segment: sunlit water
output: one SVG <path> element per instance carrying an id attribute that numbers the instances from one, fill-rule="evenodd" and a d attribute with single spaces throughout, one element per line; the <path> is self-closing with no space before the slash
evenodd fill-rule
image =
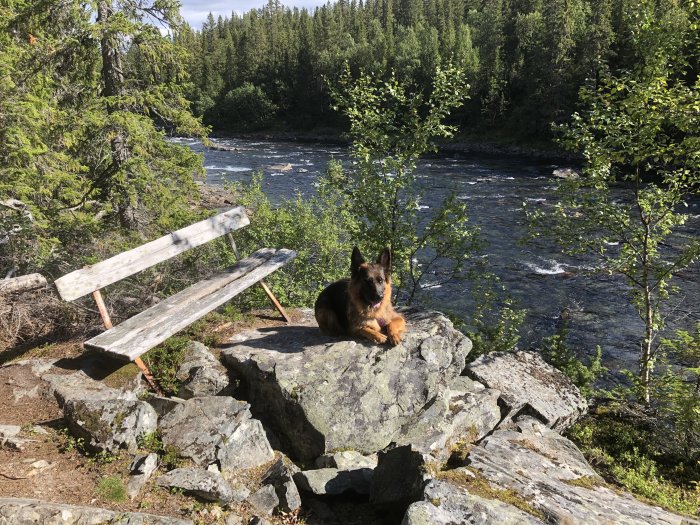
<path id="1" fill-rule="evenodd" d="M 419 184 L 427 189 L 421 212 L 427 214 L 452 190 L 468 204 L 470 221 L 480 226 L 486 242 L 485 252 L 490 270 L 501 278 L 512 296 L 529 312 L 522 332 L 521 347 L 526 348 L 537 345 L 541 338 L 553 334 L 560 325 L 563 310 L 570 318 L 570 343 L 588 354 L 593 354 L 596 345 L 601 345 L 605 364 L 612 369 L 634 368 L 639 351 L 639 336 L 643 326 L 635 310 L 629 305 L 627 288 L 623 279 L 596 270 L 596 261 L 585 258 L 571 259 L 562 255 L 553 244 L 541 241 L 534 245 L 521 242 L 528 233 L 523 203 L 546 208 L 555 203 L 557 179 L 551 175 L 554 165 L 522 158 L 501 158 L 462 155 L 430 157 L 420 163 L 417 170 Z M 204 154 L 208 183 L 247 182 L 256 170 L 264 173 L 263 188 L 272 201 L 278 201 L 299 192 L 307 196 L 315 191 L 317 177 L 324 171 L 329 159 L 335 158 L 346 164 L 350 163 L 346 149 L 340 146 L 231 139 L 219 139 L 217 143 L 237 148 L 235 152 L 207 150 L 198 142 L 185 139 L 174 139 Z M 697 267 L 681 272 L 673 282 L 683 291 L 672 299 L 673 311 L 669 319 L 669 327 L 689 327 L 699 320 L 700 272 Z M 424 304 L 469 318 L 472 311 L 471 282 L 465 279 L 452 281 L 441 286 L 423 289 L 419 300 Z M 684 231 L 696 234 L 700 225 L 700 199 L 689 202 L 688 212 L 692 215 Z M 281 171 L 273 166 L 291 163 L 292 170 Z"/>

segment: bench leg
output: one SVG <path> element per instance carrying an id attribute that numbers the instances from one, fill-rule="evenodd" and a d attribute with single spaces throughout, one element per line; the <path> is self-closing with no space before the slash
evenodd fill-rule
<path id="1" fill-rule="evenodd" d="M 273 293 L 263 280 L 259 282 L 261 286 L 275 307 L 285 320 L 287 323 L 291 323 L 291 319 L 286 312 Z"/>
<path id="2" fill-rule="evenodd" d="M 150 371 L 140 357 L 138 357 L 133 361 L 139 368 L 142 372 L 146 380 L 151 388 L 160 396 L 164 396 L 164 394 L 155 380 Z"/>

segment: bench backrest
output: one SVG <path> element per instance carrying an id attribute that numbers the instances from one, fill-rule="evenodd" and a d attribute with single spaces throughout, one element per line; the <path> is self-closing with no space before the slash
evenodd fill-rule
<path id="1" fill-rule="evenodd" d="M 119 254 L 111 258 L 72 272 L 58 279 L 54 283 L 62 299 L 70 301 L 86 295 L 173 257 L 192 248 L 196 247 L 249 224 L 249 220 L 243 207 L 237 207 L 220 214 L 191 225 L 133 249 Z"/>

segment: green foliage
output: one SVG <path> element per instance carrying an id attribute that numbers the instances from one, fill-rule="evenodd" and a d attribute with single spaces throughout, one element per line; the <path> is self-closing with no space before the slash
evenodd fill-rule
<path id="1" fill-rule="evenodd" d="M 607 480 L 623 487 L 629 491 L 669 510 L 699 516 L 700 512 L 700 496 L 695 485 L 700 476 L 697 462 L 688 457 L 675 454 L 668 447 L 669 430 L 659 423 L 652 414 L 637 407 L 613 404 L 601 407 L 592 415 L 576 424 L 568 433 L 568 437 L 574 441 L 586 457 Z"/>
<path id="2" fill-rule="evenodd" d="M 653 384 L 652 397 L 660 413 L 670 428 L 668 439 L 679 452 L 691 460 L 700 460 L 700 322 L 693 332 L 678 330 L 674 339 L 662 339 L 662 351 L 674 357 L 674 361 L 681 364 L 673 366 L 667 365 L 666 369 Z"/>
<path id="3" fill-rule="evenodd" d="M 258 86 L 246 82 L 241 86 L 228 91 L 224 96 L 223 101 L 220 105 L 220 127 L 235 130 L 256 130 L 264 128 L 272 122 L 277 108 L 270 100 L 265 92 Z"/>
<path id="4" fill-rule="evenodd" d="M 202 172 L 201 159 L 187 148 L 166 141 L 165 130 L 202 135 L 203 127 L 189 112 L 182 87 L 174 83 L 176 77 L 181 84 L 187 76 L 182 69 L 183 51 L 147 22 L 146 10 L 174 27 L 179 21 L 176 4 L 170 0 L 152 5 L 147 2 L 132 10 L 108 3 L 92 4 L 72 1 L 41 3 L 14 2 L 3 8 L 0 20 L 0 204 L 0 240 L 0 273 L 15 268 L 22 272 L 42 269 L 46 273 L 60 273 L 64 268 L 80 265 L 86 247 L 108 233 L 126 227 L 150 234 L 180 225 L 190 216 L 188 200 L 195 192 L 193 176 Z"/>
<path id="5" fill-rule="evenodd" d="M 319 293 L 328 283 L 347 276 L 352 248 L 351 235 L 354 228 L 353 218 L 337 193 L 328 182 L 340 169 L 339 163 L 330 162 L 326 176 L 322 179 L 316 196 L 306 199 L 300 195 L 283 201 L 277 206 L 273 205 L 262 189 L 262 174 L 257 174 L 252 177 L 250 184 L 239 187 L 239 202 L 252 211 L 251 224 L 237 236 L 237 243 L 244 256 L 262 247 L 282 247 L 295 250 L 297 255 L 293 261 L 266 278 L 279 300 L 286 306 L 312 307 Z M 245 306 L 269 306 L 269 301 L 260 289 L 252 289 L 238 299 Z"/>
<path id="6" fill-rule="evenodd" d="M 167 393 L 176 395 L 179 391 L 180 381 L 177 377 L 177 372 L 182 362 L 186 348 L 190 342 L 189 337 L 177 336 L 173 336 L 161 344 L 145 353 L 142 358 L 145 363 L 162 389 Z"/>
<path id="7" fill-rule="evenodd" d="M 568 330 L 568 323 L 564 323 L 557 333 L 543 339 L 540 351 L 546 361 L 564 373 L 581 391 L 585 397 L 590 398 L 597 393 L 593 386 L 596 380 L 600 378 L 607 370 L 601 363 L 602 350 L 600 346 L 596 346 L 595 356 L 589 357 L 589 363 L 585 364 L 567 342 Z"/>
<path id="8" fill-rule="evenodd" d="M 517 344 L 520 338 L 519 332 L 526 315 L 526 310 L 518 308 L 513 298 L 509 296 L 499 277 L 483 269 L 474 272 L 471 278 L 472 288 L 472 294 L 475 306 L 471 320 L 462 327 L 472 341 L 473 348 L 469 355 L 470 360 L 488 352 L 497 351 L 508 352 L 517 350 Z"/>
<path id="9" fill-rule="evenodd" d="M 443 123 L 453 109 L 460 106 L 466 95 L 466 85 L 463 72 L 450 65 L 435 69 L 432 90 L 429 95 L 412 91 L 395 77 L 385 82 L 364 74 L 354 82 L 347 67 L 332 92 L 336 106 L 350 121 L 351 154 L 355 162 L 352 168 L 337 171 L 329 182 L 341 195 L 358 228 L 354 238 L 365 254 L 377 254 L 386 246 L 391 248 L 396 295 L 404 294 L 409 304 L 420 289 L 441 284 L 462 272 L 465 262 L 480 245 L 478 229 L 468 225 L 466 206 L 451 193 L 427 218 L 421 213 L 422 192 L 416 183 L 415 166 L 420 156 L 433 149 L 431 138 L 451 136 L 455 127 Z M 426 282 L 426 275 L 435 275 L 435 282 Z"/>
<path id="10" fill-rule="evenodd" d="M 104 500 L 115 503 L 120 503 L 126 500 L 127 498 L 126 488 L 120 476 L 105 476 L 100 479 L 96 488 L 96 493 L 98 497 Z"/>
<path id="11" fill-rule="evenodd" d="M 700 120 L 697 110 L 700 106 L 700 80 L 680 53 L 690 38 L 688 21 L 675 28 L 681 33 L 673 37 L 671 46 L 665 38 L 658 42 L 658 34 L 666 30 L 653 20 L 658 14 L 653 6 L 643 2 L 637 37 L 641 41 L 658 43 L 652 57 L 624 76 L 603 78 L 597 87 L 583 89 L 580 96 L 586 112 L 573 114 L 571 124 L 561 127 L 563 142 L 570 150 L 582 152 L 586 162 L 584 177 L 568 180 L 560 185 L 560 200 L 549 215 L 537 210 L 529 212 L 537 233 L 555 238 L 569 254 L 589 253 L 596 256 L 608 272 L 624 276 L 628 282 L 632 301 L 645 325 L 640 344 L 639 374 L 643 397 L 648 402 L 651 375 L 658 349 L 655 339 L 664 322 L 663 304 L 671 291 L 670 282 L 675 273 L 697 261 L 700 256 L 700 240 L 692 235 L 681 239 L 674 237 L 674 250 L 664 248 L 688 217 L 680 211 L 687 197 L 700 187 Z"/>

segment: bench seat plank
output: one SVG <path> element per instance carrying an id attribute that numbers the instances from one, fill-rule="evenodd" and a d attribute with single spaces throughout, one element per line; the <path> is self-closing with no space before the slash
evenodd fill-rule
<path id="1" fill-rule="evenodd" d="M 197 283 L 84 343 L 86 348 L 105 352 L 132 361 L 147 351 L 197 320 L 284 265 L 297 255 L 294 251 L 283 249 L 278 250 L 266 248 L 256 251 L 249 257 L 240 261 L 226 272 L 213 276 Z"/>
<path id="2" fill-rule="evenodd" d="M 93 292 L 177 255 L 192 248 L 199 246 L 225 234 L 248 225 L 249 220 L 243 207 L 237 207 L 186 227 L 100 262 L 72 272 L 54 281 L 62 300 L 71 301 Z"/>

